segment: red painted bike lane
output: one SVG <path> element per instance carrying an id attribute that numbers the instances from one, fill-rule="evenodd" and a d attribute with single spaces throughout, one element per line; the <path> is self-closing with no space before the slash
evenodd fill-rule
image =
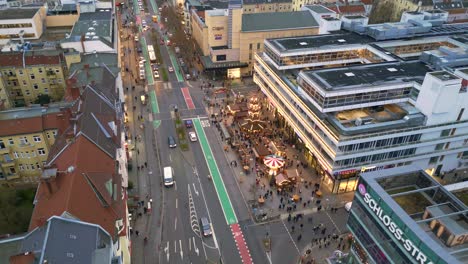
<path id="1" fill-rule="evenodd" d="M 189 110 L 194 109 L 195 109 L 195 106 L 192 99 L 188 88 L 186 87 L 182 88 L 181 87 L 182 94 L 183 92 L 184 99 Z"/>
<path id="2" fill-rule="evenodd" d="M 238 223 L 230 225 L 230 227 L 240 255 L 241 257 L 242 263 L 248 264 L 252 264 L 253 262 L 251 257 L 250 252 L 245 241 L 244 236 L 240 227 Z"/>

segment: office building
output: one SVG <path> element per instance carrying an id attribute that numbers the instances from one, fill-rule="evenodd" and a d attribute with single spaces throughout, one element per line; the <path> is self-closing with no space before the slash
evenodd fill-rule
<path id="1" fill-rule="evenodd" d="M 382 170 L 412 164 L 428 170 L 431 175 L 439 175 L 468 167 L 468 112 L 467 82 L 468 78 L 467 35 L 468 24 L 440 25 L 440 19 L 430 20 L 413 21 L 410 13 L 410 22 L 368 26 L 347 20 L 367 21 L 365 18 L 345 17 L 343 27 L 360 33 L 350 31 L 333 34 L 291 38 L 269 39 L 265 41 L 265 51 L 255 56 L 254 81 L 266 95 L 269 106 L 297 146 L 304 149 L 305 158 L 322 174 L 324 185 L 334 192 L 345 192 L 355 190 L 359 173 L 374 170 Z M 425 23 L 422 27 L 416 23 Z"/>
<path id="2" fill-rule="evenodd" d="M 59 50 L 35 50 L 12 52 L 0 52 L 0 109 L 5 109 L 33 104 L 37 100 L 40 95 L 48 95 L 52 101 L 60 101 L 64 95 L 65 89 L 66 64 L 63 51 Z"/>
<path id="3" fill-rule="evenodd" d="M 377 263 L 381 264 L 392 263 L 422 263 L 447 264 L 468 263 L 468 206 L 425 172 L 413 167 L 399 167 L 387 170 L 363 173 L 360 178 L 358 186 L 351 208 L 347 225 L 353 236 L 351 250 L 346 263 Z M 467 195 L 466 189 L 463 194 Z"/>
<path id="4" fill-rule="evenodd" d="M 18 108 L 0 112 L 0 184 L 12 185 L 16 184 L 33 183 L 37 183 L 42 172 L 42 168 L 45 162 L 58 133 L 62 133 L 68 125 L 68 120 L 69 114 L 67 110 L 71 105 L 67 103 L 51 105 L 47 107 L 36 106 L 25 108 Z"/>
<path id="5" fill-rule="evenodd" d="M 48 219 L 43 226 L 38 227 L 25 234 L 13 237 L 7 237 L 0 240 L 0 263 L 9 264 L 58 263 L 78 263 L 101 264 L 116 264 L 123 263 L 121 258 L 116 253 L 117 249 L 113 243 L 112 238 L 108 232 L 98 225 L 77 220 L 68 215 L 62 216 L 53 216 Z"/>

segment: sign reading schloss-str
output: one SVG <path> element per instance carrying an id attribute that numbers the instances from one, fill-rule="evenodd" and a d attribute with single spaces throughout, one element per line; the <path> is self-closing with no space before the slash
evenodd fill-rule
<path id="1" fill-rule="evenodd" d="M 358 187 L 359 192 L 363 197 L 364 201 L 367 205 L 375 214 L 378 218 L 387 228 L 393 235 L 398 241 L 402 243 L 404 248 L 410 253 L 413 258 L 421 264 L 433 264 L 433 262 L 418 248 L 414 245 L 412 241 L 405 237 L 405 233 L 401 229 L 391 218 L 390 216 L 386 214 L 383 210 L 367 191 L 365 186 L 361 183 Z"/>

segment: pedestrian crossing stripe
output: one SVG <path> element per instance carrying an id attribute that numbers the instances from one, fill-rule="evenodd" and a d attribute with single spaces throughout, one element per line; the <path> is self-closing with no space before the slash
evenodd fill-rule
<path id="1" fill-rule="evenodd" d="M 208 120 L 200 120 L 200 122 L 203 128 L 204 127 L 210 127 L 210 121 Z"/>

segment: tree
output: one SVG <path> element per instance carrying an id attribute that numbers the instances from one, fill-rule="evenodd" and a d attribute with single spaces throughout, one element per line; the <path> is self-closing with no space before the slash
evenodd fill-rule
<path id="1" fill-rule="evenodd" d="M 49 104 L 51 100 L 51 97 L 48 95 L 44 94 L 40 94 L 36 100 L 35 99 L 35 104 L 40 104 L 41 106 L 44 105 Z"/>
<path id="2" fill-rule="evenodd" d="M 0 234 L 17 234 L 22 233 L 27 231 L 32 213 L 33 207 L 33 201 L 35 194 L 35 188 L 27 189 L 16 190 L 2 187 L 0 190 Z"/>

